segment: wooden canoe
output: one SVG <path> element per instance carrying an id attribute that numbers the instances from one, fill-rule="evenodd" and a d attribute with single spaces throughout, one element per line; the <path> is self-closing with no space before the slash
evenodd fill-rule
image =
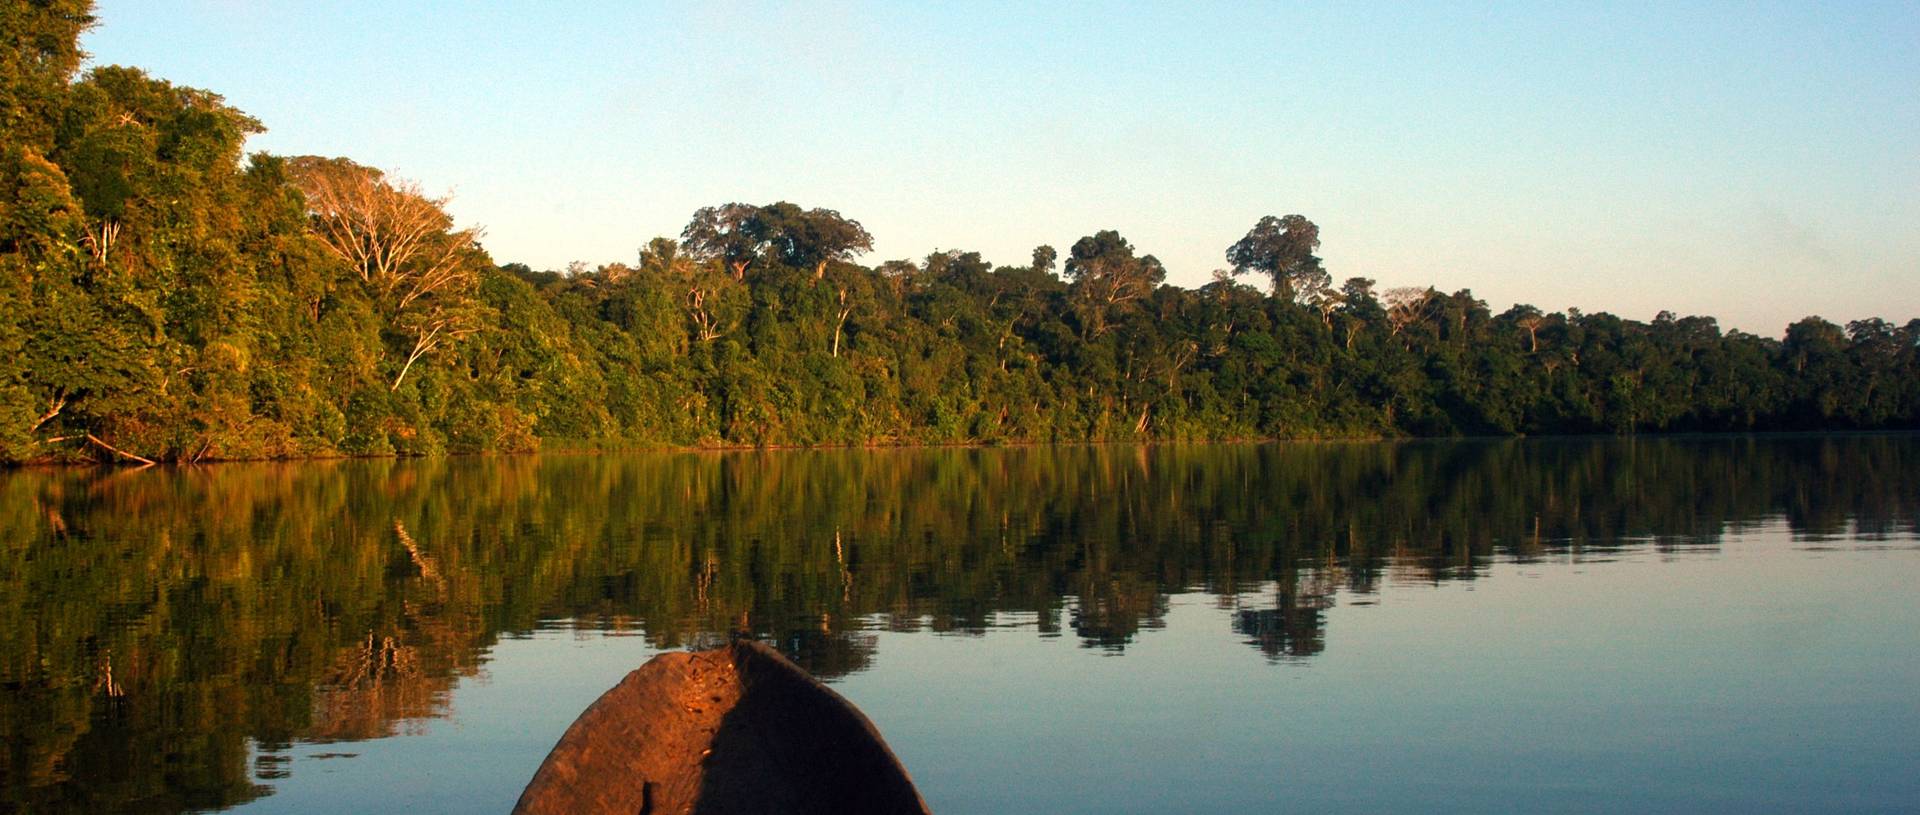
<path id="1" fill-rule="evenodd" d="M 807 813 L 927 815 L 928 810 L 903 767 L 871 722 L 852 704 L 762 643 L 741 640 L 724 649 L 660 654 L 631 673 L 584 712 L 558 741 L 522 794 L 514 811 L 531 815 L 575 815 L 604 812 L 632 815 Z"/>

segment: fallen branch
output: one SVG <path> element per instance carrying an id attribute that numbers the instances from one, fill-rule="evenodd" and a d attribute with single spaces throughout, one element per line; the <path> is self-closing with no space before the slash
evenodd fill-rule
<path id="1" fill-rule="evenodd" d="M 157 462 L 113 446 L 90 433 L 86 433 L 85 438 L 95 444 L 107 450 L 130 459 L 140 462 L 145 466 L 155 466 Z"/>

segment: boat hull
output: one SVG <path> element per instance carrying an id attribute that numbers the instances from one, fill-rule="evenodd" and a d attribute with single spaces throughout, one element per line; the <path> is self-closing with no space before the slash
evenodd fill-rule
<path id="1" fill-rule="evenodd" d="M 514 811 L 534 815 L 606 812 L 659 814 L 744 815 L 751 813 L 928 813 L 908 774 L 869 720 L 852 704 L 762 643 L 741 641 L 720 650 L 664 653 L 632 672 L 585 711 L 559 740 L 523 793 Z"/>

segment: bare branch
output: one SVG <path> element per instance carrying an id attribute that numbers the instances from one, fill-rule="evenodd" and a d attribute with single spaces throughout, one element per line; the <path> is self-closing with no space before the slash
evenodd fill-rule
<path id="1" fill-rule="evenodd" d="M 401 369 L 390 387 L 390 391 L 396 391 L 414 363 L 446 342 L 478 332 L 478 328 L 460 325 L 460 315 L 437 312 L 419 326 L 415 343 Z"/>
<path id="2" fill-rule="evenodd" d="M 427 197 L 416 182 L 388 179 L 375 170 L 341 160 L 306 159 L 295 166 L 295 181 L 306 197 L 316 236 L 329 253 L 345 262 L 388 303 L 395 313 L 436 292 L 465 286 L 473 278 L 465 257 L 482 233 L 477 227 L 454 231 L 444 208 L 449 199 Z"/>
<path id="3" fill-rule="evenodd" d="M 104 221 L 97 230 L 89 229 L 84 231 L 82 241 L 96 261 L 104 265 L 120 231 L 120 225 L 110 220 Z"/>
<path id="4" fill-rule="evenodd" d="M 140 462 L 145 466 L 155 466 L 158 462 L 121 449 L 109 444 L 91 433 L 86 433 L 85 438 L 91 442 L 111 452 L 132 460 Z"/>
<path id="5" fill-rule="evenodd" d="M 49 409 L 39 417 L 28 429 L 29 434 L 36 431 L 59 414 L 67 404 L 67 397 L 64 389 L 59 389 L 49 401 Z"/>
<path id="6" fill-rule="evenodd" d="M 1391 327 L 1389 335 L 1396 335 L 1406 328 L 1427 319 L 1429 315 L 1435 298 L 1433 289 L 1420 287 L 1398 287 L 1386 291 L 1382 298 L 1387 305 L 1387 315 Z"/>

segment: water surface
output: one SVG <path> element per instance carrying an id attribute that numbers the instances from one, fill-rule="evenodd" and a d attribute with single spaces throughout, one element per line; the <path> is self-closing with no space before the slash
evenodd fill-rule
<path id="1" fill-rule="evenodd" d="M 504 812 L 560 732 L 601 692 L 656 651 L 713 644 L 740 630 L 769 640 L 859 704 L 878 723 L 938 813 L 1190 811 L 1914 811 L 1920 808 L 1920 522 L 1920 437 L 1853 436 L 684 454 L 230 465 L 193 469 L 0 472 L 0 811 Z"/>

